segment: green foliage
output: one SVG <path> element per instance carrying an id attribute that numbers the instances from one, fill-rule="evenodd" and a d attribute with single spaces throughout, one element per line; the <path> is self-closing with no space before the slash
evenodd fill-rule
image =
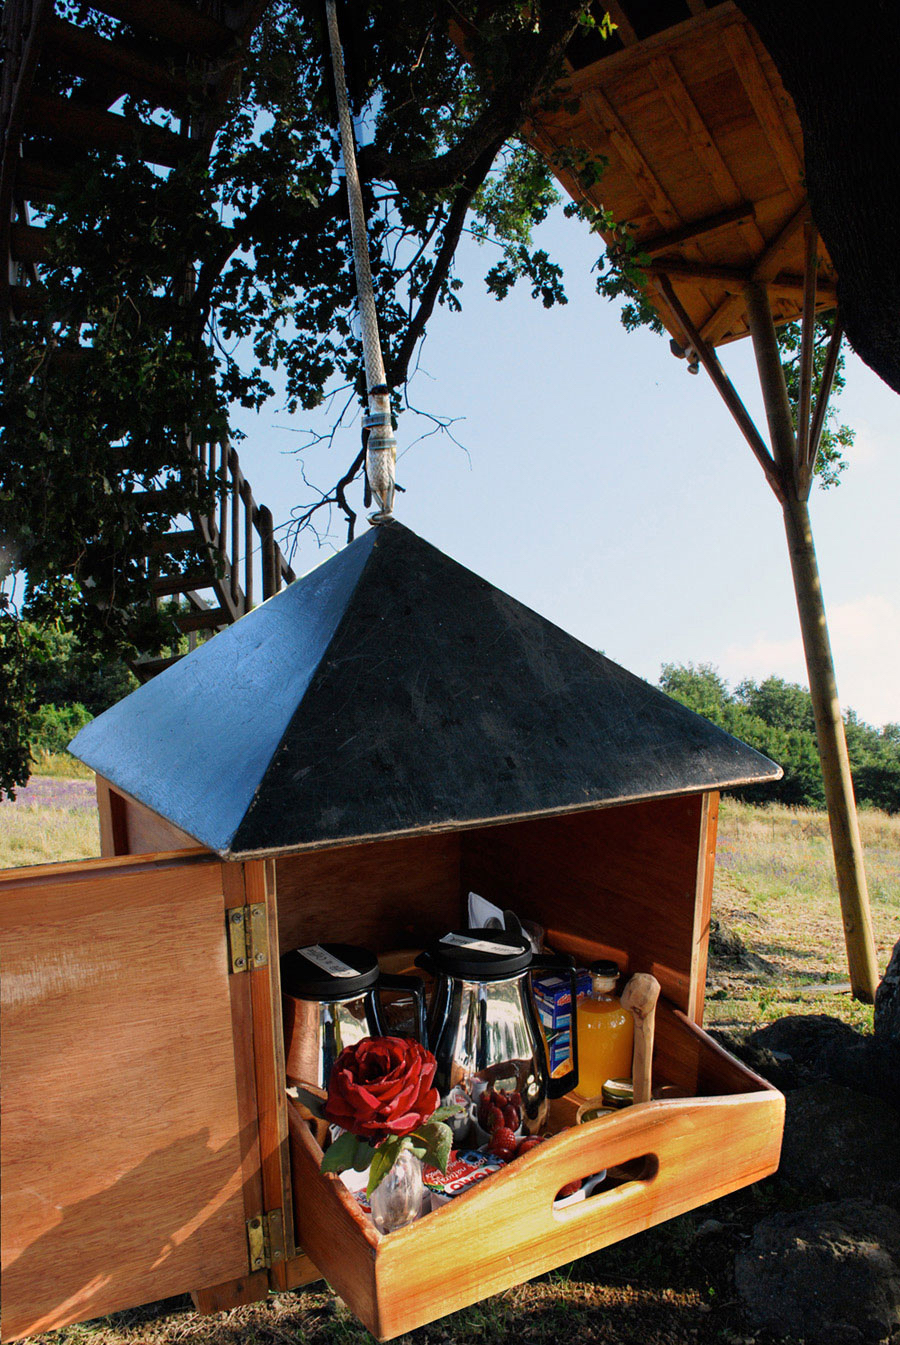
<path id="1" fill-rule="evenodd" d="M 75 735 L 86 723 L 90 722 L 93 717 L 79 701 L 69 705 L 59 706 L 51 703 L 39 705 L 32 716 L 30 728 L 30 747 L 33 755 L 39 752 L 48 753 L 62 753 L 67 749 L 69 743 Z"/>
<path id="2" fill-rule="evenodd" d="M 377 1151 L 365 1140 L 359 1138 L 347 1131 L 337 1137 L 324 1153 L 320 1170 L 325 1173 L 338 1173 L 350 1169 L 361 1172 L 366 1170 L 375 1159 Z"/>
<path id="3" fill-rule="evenodd" d="M 253 37 L 244 70 L 233 84 L 207 158 L 203 140 L 171 172 L 149 167 L 138 155 L 86 150 L 65 191 L 45 213 L 52 252 L 40 273 L 47 313 L 9 324 L 3 335 L 0 386 L 6 432 L 0 464 L 0 537 L 27 583 L 19 615 L 49 629 L 59 619 L 88 647 L 109 658 L 161 652 L 174 638 L 171 621 L 151 602 L 149 548 L 179 520 L 209 505 L 216 482 L 197 480 L 192 445 L 227 436 L 231 407 L 262 409 L 282 386 L 284 411 L 311 409 L 342 390 L 348 409 L 364 390 L 348 221 L 323 8 L 273 0 Z M 583 0 L 523 7 L 515 0 L 466 0 L 444 11 L 407 0 L 345 0 L 341 13 L 349 91 L 356 114 L 379 321 L 396 408 L 433 307 L 460 308 L 462 287 L 452 261 L 464 227 L 491 246 L 486 285 L 500 299 L 521 281 L 547 306 L 565 301 L 561 270 L 531 238 L 557 197 L 547 165 L 519 136 L 528 109 L 560 72 L 566 44 L 582 22 L 594 22 Z M 316 497 L 308 510 L 343 508 L 351 534 L 363 488 L 356 444 L 353 464 L 336 487 Z M 0 755 L 7 784 L 26 771 L 21 716 L 13 707 L 2 709 Z M 47 63 L 39 93 L 69 94 L 77 81 Z M 96 11 L 72 5 L 70 18 L 109 37 L 116 27 Z M 122 103 L 126 117 L 161 122 L 151 106 L 129 96 Z M 3 636 L 4 667 L 18 658 L 14 625 Z M 138 496 L 163 489 L 167 497 L 149 514 Z M 450 19 L 468 34 L 465 58 L 450 30 Z M 188 551 L 177 568 L 189 573 L 205 559 Z M 198 82 L 188 120 L 206 111 Z M 35 700 L 23 682 L 15 694 Z"/>
<path id="4" fill-rule="evenodd" d="M 0 794 L 15 795 L 15 787 L 26 784 L 30 760 L 40 753 L 62 753 L 81 726 L 136 687 L 136 680 L 122 661 L 109 656 L 100 648 L 82 645 L 72 628 L 66 629 L 61 619 L 44 627 L 16 616 L 8 605 L 3 608 L 0 594 L 0 743 Z"/>
<path id="5" fill-rule="evenodd" d="M 745 679 L 732 692 L 713 666 L 665 664 L 658 683 L 663 691 L 783 766 L 784 777 L 778 782 L 733 791 L 737 796 L 754 802 L 775 801 L 791 806 L 824 807 L 825 801 L 810 694 L 805 688 L 773 676 L 759 683 Z M 900 726 L 890 724 L 879 730 L 861 722 L 851 709 L 843 717 L 858 803 L 900 813 Z"/>
<path id="6" fill-rule="evenodd" d="M 14 799 L 16 788 L 26 784 L 30 767 L 29 737 L 31 720 L 27 700 L 27 676 L 19 622 L 9 608 L 6 596 L 0 592 L 0 800 L 5 795 Z"/>
<path id="7" fill-rule="evenodd" d="M 838 422 L 834 403 L 829 403 L 821 435 L 815 468 L 815 473 L 823 490 L 840 484 L 840 476 L 847 466 L 845 454 L 855 442 L 855 432 L 851 427 Z M 801 323 L 789 323 L 778 330 L 779 347 L 795 426 L 800 387 L 799 358 L 801 339 Z M 833 330 L 834 314 L 817 315 L 813 355 L 813 390 L 819 386 L 825 363 L 827 348 Z M 845 360 L 842 352 L 838 358 L 833 385 L 833 395 L 839 394 L 845 386 Z"/>

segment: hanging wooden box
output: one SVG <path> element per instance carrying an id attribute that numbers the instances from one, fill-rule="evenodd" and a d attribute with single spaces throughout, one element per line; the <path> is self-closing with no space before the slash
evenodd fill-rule
<path id="1" fill-rule="evenodd" d="M 701 1029 L 718 796 L 695 795 L 399 842 L 359 848 L 348 867 L 349 852 L 324 852 L 278 861 L 282 931 L 292 921 L 287 947 L 327 936 L 315 898 L 343 891 L 356 938 L 382 950 L 429 938 L 459 923 L 470 888 L 544 925 L 550 945 L 586 959 L 614 954 L 629 971 L 652 971 L 662 983 L 654 1067 L 656 1081 L 675 1085 L 689 1096 L 633 1108 L 610 1120 L 572 1129 L 576 1103 L 566 1098 L 554 1108 L 555 1138 L 415 1225 L 386 1237 L 378 1234 L 338 1178 L 319 1174 L 320 1151 L 296 1106 L 288 1104 L 296 1240 L 373 1334 L 385 1340 L 759 1179 L 778 1167 L 784 1112 L 782 1095 L 719 1048 Z M 553 1197 L 569 1182 L 615 1166 L 626 1169 L 583 1204 L 556 1211 Z M 293 892 L 307 899 L 294 906 Z"/>
<path id="2" fill-rule="evenodd" d="M 72 746 L 97 772 L 104 860 L 0 874 L 3 981 L 3 1328 L 7 1340 L 191 1289 L 203 1309 L 228 1308 L 323 1273 L 374 1331 L 385 1338 L 773 1171 L 779 1156 L 782 1098 L 715 1048 L 701 1033 L 718 788 L 778 777 L 778 767 L 496 589 L 396 523 L 371 531 L 90 723 Z M 470 889 L 545 926 L 549 944 L 588 960 L 601 952 L 658 978 L 662 989 L 656 1075 L 694 1096 L 637 1108 L 603 1128 L 571 1129 L 417 1226 L 379 1241 L 319 1165 L 302 1129 L 290 1131 L 280 1004 L 279 953 L 328 939 L 406 955 L 465 921 Z M 630 1180 L 563 1214 L 551 1208 L 558 1187 L 604 1165 L 625 1163 Z"/>
<path id="3" fill-rule="evenodd" d="M 0 874 L 4 969 L 4 1340 L 191 1289 L 204 1309 L 226 1308 L 308 1280 L 321 1272 L 376 1336 L 386 1339 L 757 1179 L 778 1167 L 783 1098 L 715 1045 L 701 1028 L 718 795 L 699 793 L 502 825 L 320 849 L 270 860 L 222 863 L 164 820 L 100 783 L 106 852 L 151 844 L 169 851 Z M 691 1095 L 634 1108 L 612 1120 L 565 1131 L 487 1182 L 406 1230 L 380 1238 L 336 1179 L 319 1175 L 317 1150 L 285 1095 L 277 952 L 334 936 L 385 952 L 413 948 L 461 922 L 470 888 L 545 925 L 550 943 L 580 956 L 614 953 L 629 970 L 651 971 L 662 983 L 654 1074 Z M 226 930 L 235 913 L 263 908 L 265 960 L 236 975 Z M 624 1180 L 570 1210 L 553 1211 L 553 1197 L 566 1181 L 625 1163 Z M 268 1254 L 247 1237 L 254 1221 L 270 1233 Z M 574 1108 L 564 1100 L 555 1110 L 555 1125 L 565 1125 Z"/>

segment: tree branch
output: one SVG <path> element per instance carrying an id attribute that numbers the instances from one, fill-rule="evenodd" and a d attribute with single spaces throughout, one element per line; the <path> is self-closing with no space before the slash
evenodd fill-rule
<path id="1" fill-rule="evenodd" d="M 395 358 L 391 361 L 388 371 L 388 381 L 393 388 L 406 381 L 410 359 L 432 313 L 442 285 L 448 276 L 471 202 L 475 194 L 486 178 L 503 141 L 489 146 L 468 172 L 454 199 L 442 236 L 442 242 L 427 282 L 423 289 L 420 304 L 408 327 Z"/>
<path id="2" fill-rule="evenodd" d="M 567 46 L 577 30 L 585 5 L 584 0 L 552 0 L 541 6 L 541 24 L 535 31 L 526 27 L 506 37 L 503 67 L 507 74 L 497 80 L 496 54 L 490 44 L 481 40 L 477 30 L 458 39 L 467 41 L 466 57 L 490 87 L 490 96 L 484 109 L 463 132 L 459 140 L 443 153 L 426 160 L 412 161 L 406 156 L 390 154 L 373 143 L 359 152 L 360 173 L 368 179 L 387 179 L 407 191 L 435 191 L 452 187 L 495 144 L 504 142 L 522 125 L 532 111 L 539 94 L 556 78 Z"/>

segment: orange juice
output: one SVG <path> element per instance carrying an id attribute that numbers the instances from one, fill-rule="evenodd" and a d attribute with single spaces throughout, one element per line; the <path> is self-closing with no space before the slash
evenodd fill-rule
<path id="1" fill-rule="evenodd" d="M 577 1026 L 579 1069 L 578 1095 L 587 1098 L 599 1096 L 607 1079 L 631 1077 L 633 1049 L 633 1015 L 623 1007 L 614 992 L 619 974 L 618 964 L 605 960 L 591 965 L 592 988 L 590 993 L 579 997 L 577 1007 Z"/>

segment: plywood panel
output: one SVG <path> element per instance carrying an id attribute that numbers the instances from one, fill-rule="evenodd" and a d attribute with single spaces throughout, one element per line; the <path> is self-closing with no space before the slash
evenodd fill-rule
<path id="1" fill-rule="evenodd" d="M 3 1336 L 9 1339 L 243 1275 L 247 1269 L 240 1124 L 224 927 L 221 865 L 217 862 L 176 862 L 171 865 L 88 863 L 55 873 L 44 870 L 3 884 L 0 899 L 3 969 Z"/>
<path id="2" fill-rule="evenodd" d="M 695 928 L 698 918 L 698 871 L 703 823 L 703 795 L 653 801 L 467 833 L 461 837 L 463 883 L 492 900 L 552 928 L 629 952 L 629 970 L 656 974 L 665 995 L 682 1010 L 691 1011 L 693 978 L 699 974 Z"/>
<path id="3" fill-rule="evenodd" d="M 459 889 L 459 835 L 451 833 L 343 847 L 276 859 L 280 946 L 282 951 L 312 942 L 335 940 L 368 947 L 377 952 L 399 948 L 417 946 L 457 925 L 460 918 Z"/>
<path id="4" fill-rule="evenodd" d="M 167 820 L 161 817 L 142 804 L 125 796 L 120 796 L 124 805 L 125 823 L 127 839 L 127 853 L 134 855 L 185 848 L 196 848 L 196 840 Z"/>

